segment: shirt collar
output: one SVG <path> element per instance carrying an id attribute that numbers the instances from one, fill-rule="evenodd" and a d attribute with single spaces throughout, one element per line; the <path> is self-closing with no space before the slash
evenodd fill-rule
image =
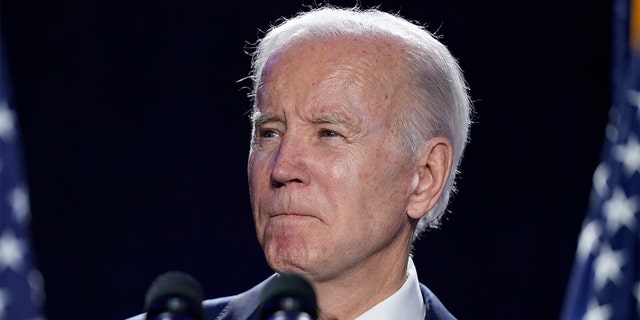
<path id="1" fill-rule="evenodd" d="M 370 320 L 393 319 L 425 319 L 426 307 L 423 300 L 415 266 L 411 258 L 409 258 L 407 269 L 407 278 L 401 288 L 390 296 L 355 319 L 358 320 Z"/>

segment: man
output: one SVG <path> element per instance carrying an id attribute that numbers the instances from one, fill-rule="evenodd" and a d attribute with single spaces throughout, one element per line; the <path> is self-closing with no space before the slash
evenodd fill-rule
<path id="1" fill-rule="evenodd" d="M 253 132 L 248 169 L 251 200 L 258 239 L 270 266 L 277 272 L 295 272 L 311 281 L 317 297 L 319 319 L 454 319 L 431 291 L 419 283 L 410 253 L 412 243 L 426 228 L 436 226 L 446 207 L 467 138 L 470 113 L 470 105 L 463 77 L 456 62 L 447 49 L 422 28 L 399 17 L 376 10 L 342 9 L 323 7 L 299 15 L 271 29 L 259 43 L 253 58 Z M 255 319 L 263 283 L 241 295 L 204 301 L 206 319 Z"/>

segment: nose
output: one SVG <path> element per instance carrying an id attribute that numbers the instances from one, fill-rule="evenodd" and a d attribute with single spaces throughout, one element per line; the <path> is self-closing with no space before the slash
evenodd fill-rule
<path id="1" fill-rule="evenodd" d="M 304 185 L 308 183 L 310 179 L 309 173 L 307 171 L 304 142 L 300 139 L 290 136 L 285 136 L 282 141 L 275 156 L 271 170 L 270 179 L 273 186 L 278 187 L 295 184 Z"/>

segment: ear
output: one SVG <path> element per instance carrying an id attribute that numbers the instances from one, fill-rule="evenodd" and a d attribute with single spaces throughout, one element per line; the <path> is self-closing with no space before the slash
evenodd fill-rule
<path id="1" fill-rule="evenodd" d="M 421 151 L 419 155 L 418 169 L 416 173 L 417 184 L 411 196 L 407 211 L 408 215 L 412 218 L 417 220 L 426 215 L 436 204 L 444 189 L 452 169 L 453 157 L 453 149 L 449 139 L 442 137 L 437 137 L 428 141 Z"/>

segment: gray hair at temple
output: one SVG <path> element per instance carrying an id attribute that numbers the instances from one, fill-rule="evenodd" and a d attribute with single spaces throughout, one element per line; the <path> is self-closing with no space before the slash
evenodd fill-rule
<path id="1" fill-rule="evenodd" d="M 412 89 L 404 104 L 408 112 L 402 112 L 399 121 L 404 146 L 408 156 L 416 156 L 421 147 L 431 138 L 441 136 L 448 138 L 453 146 L 453 168 L 442 194 L 436 205 L 419 221 L 414 236 L 415 240 L 427 227 L 437 227 L 447 207 L 450 196 L 455 190 L 455 179 L 467 140 L 472 110 L 467 88 L 462 72 L 456 60 L 445 46 L 423 27 L 413 23 L 399 16 L 374 9 L 365 9 L 353 8 L 347 9 L 325 6 L 301 13 L 293 18 L 283 20 L 277 25 L 272 27 L 258 43 L 252 57 L 252 72 L 250 76 L 253 81 L 251 96 L 254 101 L 254 112 L 257 107 L 257 94 L 261 86 L 263 68 L 273 53 L 299 41 L 350 36 L 392 39 L 402 45 L 402 50 L 398 50 L 399 54 L 403 54 L 408 69 L 403 71 L 409 73 Z"/>

